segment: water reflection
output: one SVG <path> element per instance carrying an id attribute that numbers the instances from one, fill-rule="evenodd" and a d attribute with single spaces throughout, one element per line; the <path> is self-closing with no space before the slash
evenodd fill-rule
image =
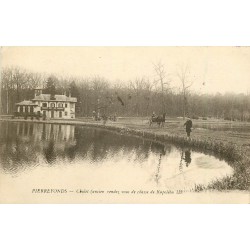
<path id="1" fill-rule="evenodd" d="M 191 156 L 191 149 L 189 148 L 182 148 L 181 151 L 181 155 L 180 159 L 179 168 L 180 173 L 183 173 L 183 163 L 184 165 L 183 160 L 185 163 L 185 167 L 188 167 L 192 161 Z"/>
<path id="2" fill-rule="evenodd" d="M 161 168 L 163 167 L 162 164 L 162 160 L 163 156 L 165 156 L 171 153 L 171 146 L 169 145 L 165 145 L 155 142 L 151 142 L 150 147 L 150 151 L 155 153 L 158 158 L 158 164 L 156 166 L 156 170 L 152 177 L 152 178 L 157 185 L 159 185 L 161 177 Z"/>
<path id="3" fill-rule="evenodd" d="M 51 164 L 55 162 L 56 159 L 55 146 L 54 140 L 50 140 L 48 146 L 46 147 L 44 147 L 44 154 L 47 161 L 47 162 Z"/>
<path id="4" fill-rule="evenodd" d="M 192 161 L 191 156 L 191 149 L 189 148 L 185 149 L 183 148 L 181 152 L 181 159 L 180 166 L 182 166 L 182 161 L 184 160 L 186 168 L 187 167 L 188 167 Z"/>
<path id="5" fill-rule="evenodd" d="M 188 166 L 191 162 L 192 161 L 191 156 L 191 150 L 189 149 L 190 150 L 186 150 L 185 153 L 185 157 L 186 167 L 188 167 Z"/>
<path id="6" fill-rule="evenodd" d="M 36 162 L 43 159 L 47 163 L 52 165 L 56 162 L 66 160 L 73 161 L 85 158 L 88 158 L 92 162 L 102 161 L 104 159 L 113 157 L 121 152 L 124 155 L 131 155 L 131 152 L 137 156 L 135 160 L 139 162 L 145 161 L 149 156 L 149 152 L 156 154 L 160 153 L 164 155 L 171 151 L 171 147 L 163 147 L 159 144 L 153 142 L 147 141 L 142 144 L 141 141 L 136 138 L 129 136 L 114 135 L 109 131 L 79 127 L 68 125 L 60 125 L 50 124 L 1 122 L 1 158 L 0 160 L 2 165 L 6 171 L 18 170 L 18 165 L 31 165 Z M 8 169 L 11 164 L 14 169 Z"/>
<path id="7" fill-rule="evenodd" d="M 73 172 L 82 178 L 86 178 L 89 182 L 92 177 L 94 185 L 106 182 L 110 185 L 129 185 L 129 182 L 139 186 L 150 185 L 153 187 L 182 188 L 191 187 L 196 183 L 206 184 L 213 179 L 232 173 L 231 168 L 224 162 L 200 153 L 194 152 L 189 148 L 177 148 L 169 144 L 164 145 L 157 142 L 126 135 L 121 135 L 105 130 L 74 126 L 26 122 L 0 122 L 0 171 L 6 174 L 17 177 L 24 173 L 32 175 L 32 170 L 46 167 L 50 167 L 47 171 L 48 176 L 58 179 L 63 172 L 65 167 L 77 168 Z M 51 171 L 58 168 L 58 171 L 54 177 Z"/>
<path id="8" fill-rule="evenodd" d="M 0 147 L 0 162 L 3 169 L 7 172 L 15 173 L 21 171 L 27 167 L 33 166 L 41 160 L 43 157 L 47 163 L 53 164 L 57 158 L 64 157 L 68 149 L 75 145 L 76 140 L 75 139 L 74 132 L 75 128 L 72 126 L 64 126 L 63 130 L 61 129 L 61 125 L 45 124 L 24 123 L 0 122 L 0 138 L 1 142 Z"/>

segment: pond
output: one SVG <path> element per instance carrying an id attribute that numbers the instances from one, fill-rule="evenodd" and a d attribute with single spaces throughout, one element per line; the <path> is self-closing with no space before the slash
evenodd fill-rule
<path id="1" fill-rule="evenodd" d="M 23 185 L 38 186 L 45 182 L 49 187 L 66 185 L 75 188 L 80 187 L 101 189 L 114 188 L 132 189 L 139 188 L 149 189 L 158 188 L 172 190 L 193 190 L 196 184 L 207 185 L 213 181 L 233 174 L 233 170 L 225 161 L 218 159 L 213 156 L 193 151 L 191 148 L 178 148 L 170 144 L 162 144 L 142 138 L 126 135 L 122 135 L 108 130 L 70 125 L 65 125 L 25 122 L 12 122 L 0 121 L 0 171 L 2 178 L 10 179 L 17 182 L 22 180 Z"/>

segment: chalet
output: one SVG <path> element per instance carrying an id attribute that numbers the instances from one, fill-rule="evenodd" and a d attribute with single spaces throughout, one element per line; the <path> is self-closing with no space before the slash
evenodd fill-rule
<path id="1" fill-rule="evenodd" d="M 34 116 L 32 115 L 42 116 L 48 118 L 74 119 L 75 117 L 75 106 L 77 102 L 77 98 L 73 97 L 72 98 L 70 93 L 69 96 L 63 95 L 61 95 L 43 94 L 41 88 L 36 88 L 35 90 L 35 94 L 34 99 L 30 100 L 25 100 L 16 104 L 16 114 L 19 116 Z"/>

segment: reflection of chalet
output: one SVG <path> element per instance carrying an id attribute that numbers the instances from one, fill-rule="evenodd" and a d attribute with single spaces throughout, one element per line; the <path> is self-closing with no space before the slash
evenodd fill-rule
<path id="1" fill-rule="evenodd" d="M 25 100 L 19 103 L 16 103 L 17 110 L 17 114 L 21 116 L 24 115 L 40 115 L 44 116 L 48 118 L 63 118 L 68 119 L 75 118 L 75 105 L 77 101 L 77 99 L 73 97 L 64 95 L 60 95 L 42 94 L 42 89 L 38 88 L 36 89 L 35 90 L 35 95 L 34 99 L 30 100 Z"/>
<path id="2" fill-rule="evenodd" d="M 19 137 L 19 138 L 23 140 L 32 138 L 33 143 L 40 143 L 52 140 L 55 141 L 56 146 L 57 145 L 74 145 L 76 141 L 75 136 L 75 126 L 68 125 L 48 124 L 42 123 L 44 124 L 38 123 L 17 123 L 16 126 L 17 132 L 16 132 Z"/>

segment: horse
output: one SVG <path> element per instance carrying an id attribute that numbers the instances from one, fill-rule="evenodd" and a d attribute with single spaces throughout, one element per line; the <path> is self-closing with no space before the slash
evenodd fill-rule
<path id="1" fill-rule="evenodd" d="M 155 117 L 151 117 L 149 121 L 150 126 L 154 123 L 156 123 L 160 126 L 158 127 L 162 126 L 163 127 L 165 123 L 166 118 L 164 117 L 166 117 L 166 113 L 163 113 L 165 114 Z"/>

